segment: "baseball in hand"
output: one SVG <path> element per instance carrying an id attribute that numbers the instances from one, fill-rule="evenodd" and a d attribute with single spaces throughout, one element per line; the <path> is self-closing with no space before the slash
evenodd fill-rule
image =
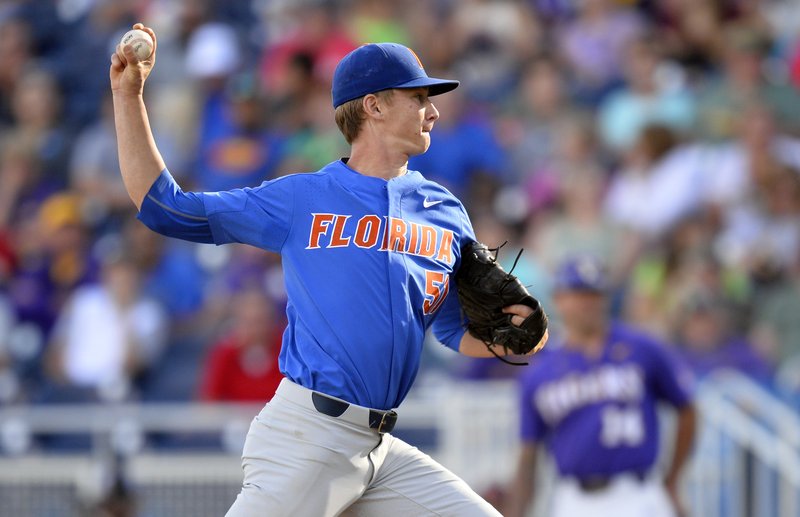
<path id="1" fill-rule="evenodd" d="M 140 61 L 149 58 L 153 51 L 154 43 L 150 35 L 145 31 L 138 29 L 133 29 L 124 34 L 120 42 L 120 43 L 123 48 L 125 45 L 132 44 L 134 52 Z"/>

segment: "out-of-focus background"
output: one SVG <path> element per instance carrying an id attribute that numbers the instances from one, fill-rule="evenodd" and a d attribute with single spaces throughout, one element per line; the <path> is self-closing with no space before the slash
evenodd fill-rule
<path id="1" fill-rule="evenodd" d="M 800 125 L 800 7 L 789 0 L 339 0 L 0 0 L 0 516 L 103 515 L 181 516 L 222 515 L 239 490 L 241 445 L 247 425 L 281 378 L 276 366 L 285 303 L 279 257 L 244 246 L 213 247 L 163 239 L 140 225 L 119 176 L 108 80 L 109 57 L 122 34 L 138 20 L 154 28 L 159 38 L 157 64 L 144 92 L 158 143 L 172 173 L 186 190 L 218 190 L 247 186 L 291 172 L 311 171 L 348 153 L 331 115 L 330 80 L 337 60 L 363 42 L 394 41 L 412 46 L 431 75 L 461 79 L 458 91 L 433 99 L 441 114 L 428 153 L 413 159 L 410 166 L 451 189 L 467 205 L 479 239 L 494 246 L 508 240 L 501 259 L 526 249 L 515 271 L 549 309 L 549 274 L 561 258 L 589 252 L 605 260 L 614 286 L 613 315 L 662 337 L 698 375 L 701 432 L 684 487 L 692 516 L 800 516 Z M 521 370 L 493 360 L 469 360 L 431 343 L 427 348 L 416 387 L 401 411 L 398 435 L 432 453 L 488 497 L 499 497 L 511 474 L 518 441 L 514 379 Z"/>

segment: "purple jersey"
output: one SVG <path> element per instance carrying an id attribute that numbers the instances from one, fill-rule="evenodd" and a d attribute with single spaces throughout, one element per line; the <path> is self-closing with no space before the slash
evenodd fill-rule
<path id="1" fill-rule="evenodd" d="M 581 352 L 563 347 L 547 347 L 522 378 L 521 433 L 523 441 L 544 441 L 554 459 L 561 475 L 582 478 L 594 476 L 608 476 L 627 471 L 644 472 L 651 468 L 656 458 L 659 441 L 656 402 L 662 400 L 680 408 L 690 401 L 691 374 L 673 358 L 663 346 L 650 337 L 618 324 L 612 324 L 601 354 L 598 358 L 585 357 Z"/>

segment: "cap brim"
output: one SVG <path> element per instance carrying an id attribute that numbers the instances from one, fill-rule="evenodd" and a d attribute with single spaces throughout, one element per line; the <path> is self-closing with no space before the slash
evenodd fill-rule
<path id="1" fill-rule="evenodd" d="M 460 82 L 456 80 L 449 80 L 426 77 L 426 78 L 422 77 L 393 87 L 395 88 L 402 89 L 407 89 L 423 87 L 427 87 L 429 90 L 428 96 L 433 96 L 443 94 L 453 90 L 459 86 Z"/>

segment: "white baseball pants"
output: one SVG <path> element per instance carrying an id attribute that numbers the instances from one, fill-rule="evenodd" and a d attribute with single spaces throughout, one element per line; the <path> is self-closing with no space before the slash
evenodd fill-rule
<path id="1" fill-rule="evenodd" d="M 284 379 L 273 398 L 253 421 L 246 439 L 243 452 L 244 486 L 226 517 L 264 517 L 403 516 L 500 517 L 499 513 L 471 489 L 466 483 L 422 452 L 389 434 L 381 434 L 367 425 L 368 408 L 352 405 L 338 418 L 318 413 L 311 400 L 312 391 Z"/>
<path id="2" fill-rule="evenodd" d="M 552 500 L 552 511 L 548 515 L 556 517 L 675 517 L 675 513 L 666 491 L 660 481 L 655 478 L 649 478 L 641 482 L 633 476 L 622 474 L 613 479 L 607 488 L 594 492 L 583 491 L 575 480 L 567 479 L 559 480 L 556 485 Z"/>

